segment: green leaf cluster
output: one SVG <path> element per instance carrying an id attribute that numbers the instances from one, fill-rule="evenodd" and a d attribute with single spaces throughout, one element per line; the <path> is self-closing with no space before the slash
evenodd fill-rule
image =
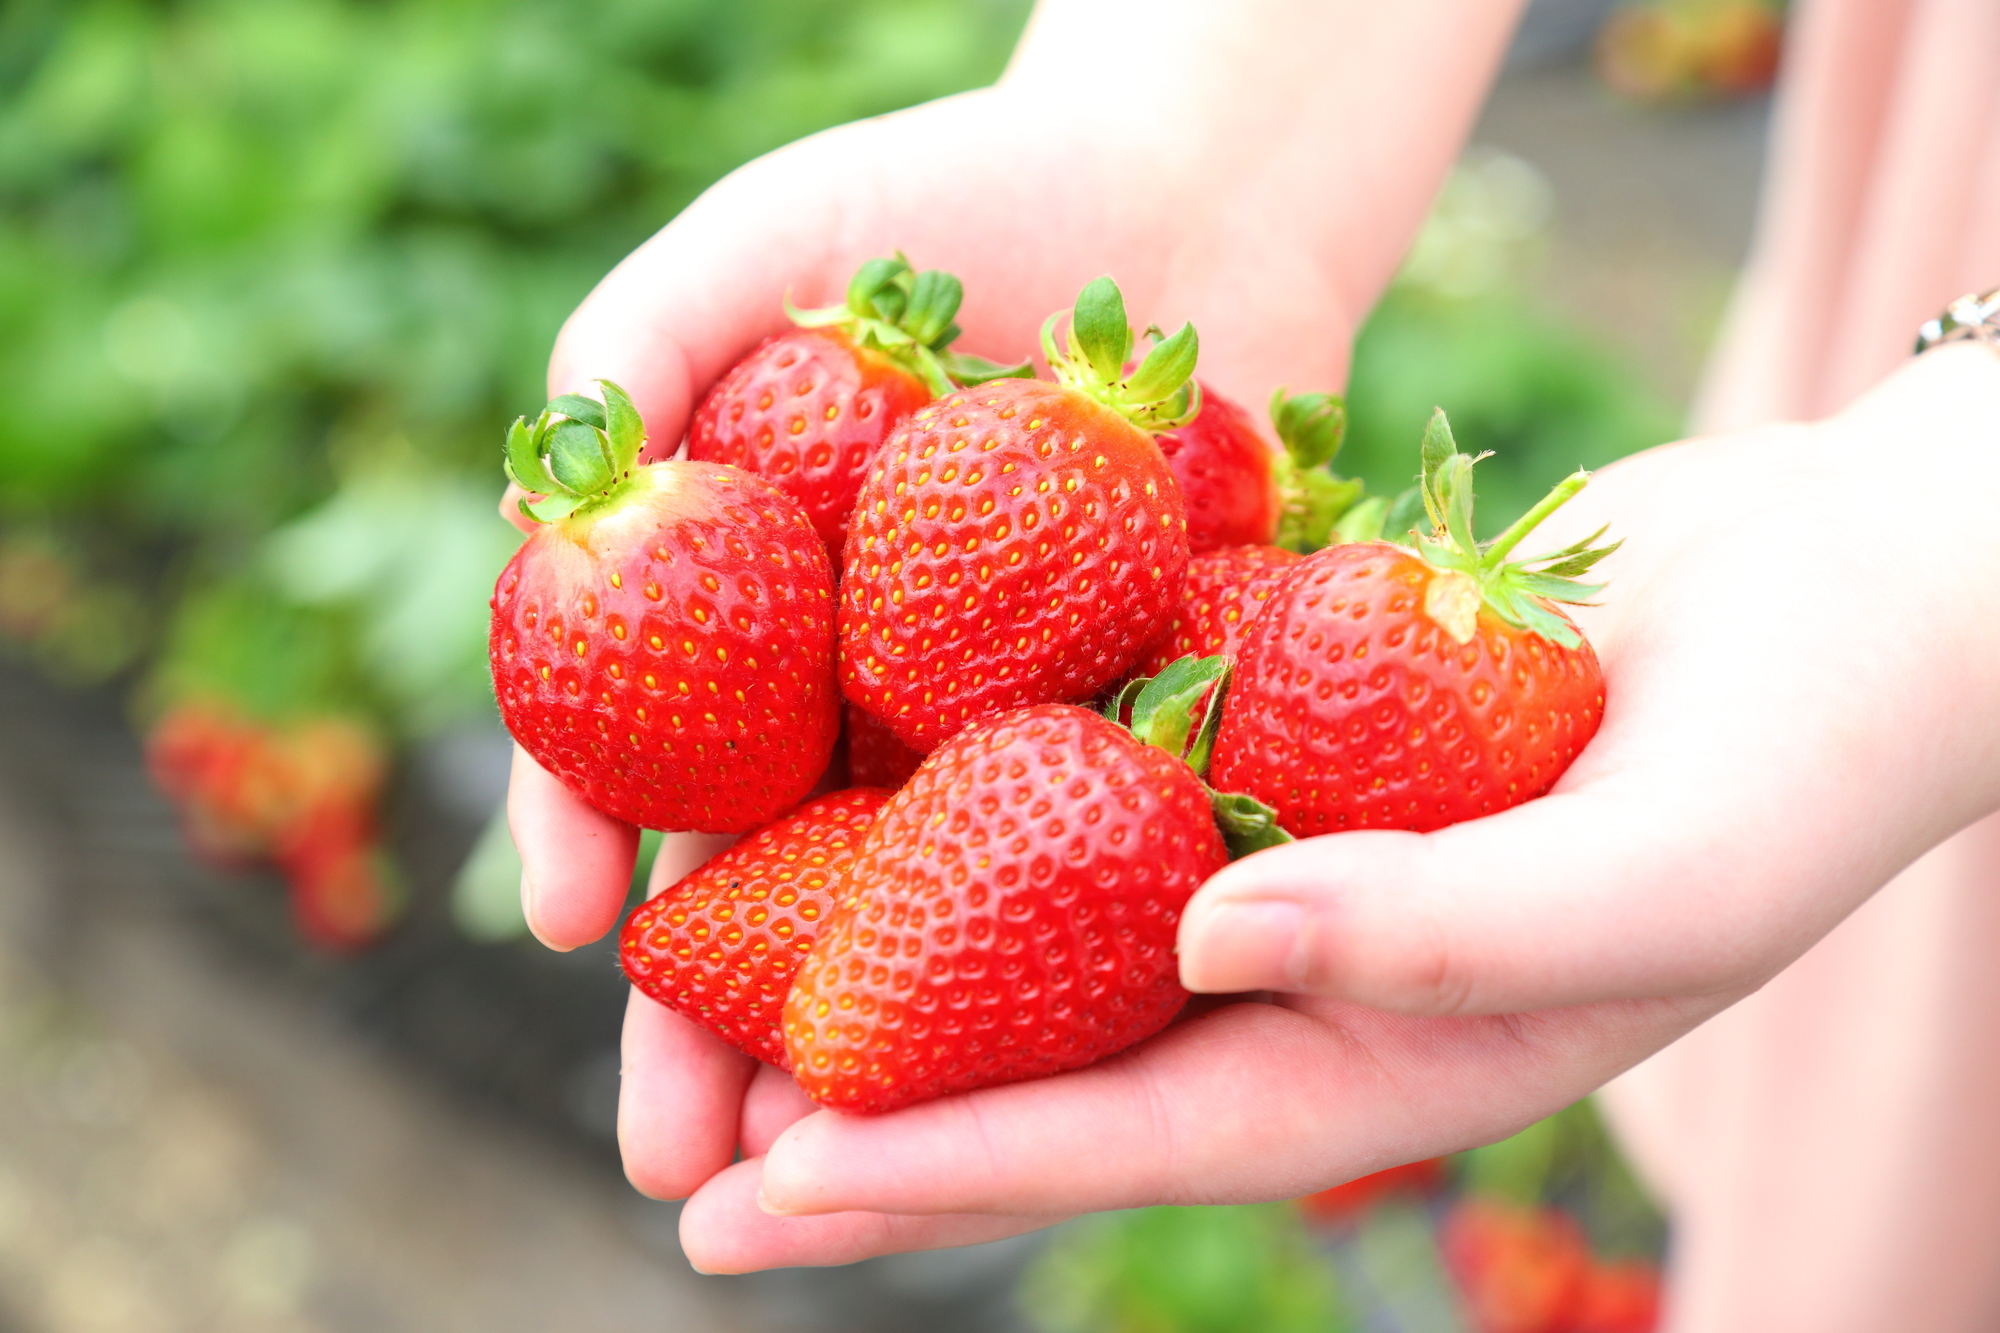
<path id="1" fill-rule="evenodd" d="M 1028 7 L 1022 0 L 39 0 L 0 5 L 0 370 L 11 390 L 0 422 L 0 535 L 32 526 L 82 545 L 93 575 L 123 579 L 138 602 L 179 604 L 221 584 L 259 582 L 258 597 L 289 597 L 260 573 L 271 532 L 326 503 L 355 476 L 400 468 L 492 488 L 492 424 L 541 399 L 546 353 L 563 318 L 608 268 L 712 182 L 751 157 L 816 130 L 985 82 L 998 73 Z"/>
<path id="2" fill-rule="evenodd" d="M 1063 1228 L 1024 1280 L 1021 1298 L 1032 1319 L 1048 1333 L 1337 1333 L 1355 1326 L 1336 1289 L 1332 1270 L 1314 1249 L 1294 1210 L 1285 1203 L 1247 1206 L 1158 1207 L 1092 1217 Z"/>

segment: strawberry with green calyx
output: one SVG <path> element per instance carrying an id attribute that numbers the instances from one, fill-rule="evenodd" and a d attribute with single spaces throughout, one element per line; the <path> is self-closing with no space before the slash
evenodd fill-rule
<path id="1" fill-rule="evenodd" d="M 1143 690 L 1133 707 L 1169 745 L 1161 749 L 1088 709 L 1049 703 L 982 720 L 943 743 L 882 809 L 849 870 L 844 906 L 799 971 L 784 1011 L 785 1040 L 795 1080 L 820 1105 L 857 1113 L 880 1113 L 945 1095 L 1080 1068 L 1164 1028 L 1186 1000 L 1173 951 L 1179 915 L 1189 896 L 1227 860 L 1205 787 L 1174 750 L 1190 738 L 1189 720 Z"/>
<path id="2" fill-rule="evenodd" d="M 1273 395 L 1268 411 L 1284 448 L 1274 459 L 1274 471 L 1281 498 L 1281 513 L 1277 530 L 1269 543 L 1301 552 L 1319 549 L 1334 539 L 1333 527 L 1363 496 L 1364 486 L 1359 480 L 1339 477 L 1329 469 L 1344 439 L 1348 419 L 1343 395 L 1324 393 L 1289 394 L 1281 387 Z"/>
<path id="3" fill-rule="evenodd" d="M 1216 785 L 1269 803 L 1283 829 L 1299 837 L 1360 827 L 1426 831 L 1511 807 L 1547 791 L 1595 733 L 1604 712 L 1604 678 L 1593 651 L 1555 604 L 1583 602 L 1600 589 L 1574 581 L 1616 547 L 1596 546 L 1598 534 L 1544 557 L 1517 563 L 1506 558 L 1536 523 L 1582 488 L 1585 474 L 1573 475 L 1505 533 L 1483 547 L 1472 538 L 1472 459 L 1458 453 L 1441 412 L 1425 433 L 1422 490 L 1434 529 L 1413 548 L 1372 541 L 1341 544 L 1312 554 L 1287 573 L 1238 647 L 1236 680 L 1224 709 L 1211 772 Z"/>
<path id="4" fill-rule="evenodd" d="M 1117 287 L 1107 278 L 1090 283 L 1078 298 L 1066 355 L 1049 342 L 1057 382 L 1005 379 L 959 391 L 920 410 L 875 456 L 851 517 L 839 611 L 841 685 L 847 698 L 885 723 L 906 745 L 925 753 L 982 716 L 1038 703 L 1088 699 L 1123 676 L 1154 639 L 1179 595 L 1188 556 L 1184 516 L 1173 474 L 1149 432 L 1184 423 L 1198 404 L 1190 379 L 1198 347 L 1192 326 L 1158 342 L 1129 376 L 1122 369 L 1133 342 Z"/>
<path id="5" fill-rule="evenodd" d="M 771 481 L 801 504 L 838 564 L 854 499 L 872 452 L 917 408 L 959 385 L 1033 372 L 1027 363 L 1006 367 L 949 350 L 959 331 L 953 320 L 963 297 L 959 279 L 938 270 L 916 271 L 901 257 L 868 260 L 850 283 L 844 304 L 810 311 L 785 306 L 797 327 L 768 339 L 737 363 L 707 394 L 689 421 L 688 458 L 737 466 Z"/>
<path id="6" fill-rule="evenodd" d="M 769 483 L 735 468 L 693 461 L 634 465 L 644 438 L 638 415 L 622 389 L 603 381 L 604 403 L 569 394 L 553 401 L 533 424 L 518 420 L 508 435 L 507 473 L 542 499 L 522 503 L 538 526 L 500 575 L 494 597 L 489 657 L 503 722 L 528 753 L 595 808 L 641 827 L 734 833 L 767 821 L 805 796 L 825 769 L 838 731 L 839 706 L 832 679 L 832 580 L 824 546 L 797 503 Z"/>
<path id="7" fill-rule="evenodd" d="M 620 962 L 627 976 L 643 994 L 694 1021 L 765 1063 L 787 1067 L 779 1017 L 794 975 L 841 900 L 846 874 L 867 831 L 890 791 L 856 787 L 811 799 L 735 843 L 635 910 L 620 933 Z"/>
<path id="8" fill-rule="evenodd" d="M 1180 485 L 1187 514 L 1190 551 L 1197 555 L 1227 547 L 1275 545 L 1302 552 L 1327 544 L 1334 523 L 1362 494 L 1362 482 L 1335 476 L 1328 468 L 1344 436 L 1347 415 L 1341 395 L 1320 393 L 1289 395 L 1281 388 L 1271 400 L 1270 415 L 1283 446 L 1274 450 L 1247 411 L 1204 384 L 1200 386 L 1200 410 L 1187 424 L 1158 437 Z"/>

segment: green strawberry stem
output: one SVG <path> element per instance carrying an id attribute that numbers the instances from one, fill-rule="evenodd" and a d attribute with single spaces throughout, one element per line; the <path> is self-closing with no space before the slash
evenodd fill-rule
<path id="1" fill-rule="evenodd" d="M 1002 377 L 1033 377 L 1032 365 L 1026 361 L 1009 366 L 948 350 L 961 331 L 954 319 L 963 300 L 963 285 L 954 275 L 940 270 L 916 271 L 900 252 L 893 257 L 868 259 L 850 281 L 843 304 L 804 311 L 785 299 L 786 314 L 802 328 L 839 328 L 858 346 L 882 351 L 917 374 L 937 396 L 947 394 L 957 385 L 971 385 Z"/>
<path id="2" fill-rule="evenodd" d="M 1206 787 L 1206 776 L 1233 667 L 1223 656 L 1185 657 L 1170 662 L 1157 676 L 1128 681 L 1106 705 L 1103 714 L 1114 723 L 1124 724 L 1129 709 L 1129 729 L 1136 738 L 1183 759 L 1204 782 L 1218 826 L 1233 859 L 1294 839 L 1276 823 L 1276 811 L 1246 793 L 1222 793 Z M 1198 727 L 1193 723 L 1192 708 L 1206 695 L 1207 703 Z"/>
<path id="3" fill-rule="evenodd" d="M 1135 345 L 1121 292 L 1109 276 L 1093 279 L 1081 290 L 1072 311 L 1052 313 L 1042 327 L 1041 340 L 1047 362 L 1060 383 L 1113 409 L 1142 429 L 1155 434 L 1187 424 L 1200 411 L 1200 390 L 1192 378 L 1198 356 L 1198 335 L 1190 322 L 1169 338 L 1155 325 L 1146 330 L 1155 343 L 1129 376 L 1124 370 Z M 1070 315 L 1066 353 L 1057 343 L 1054 333 L 1065 312 Z"/>
<path id="4" fill-rule="evenodd" d="M 1329 468 L 1344 439 L 1348 416 L 1343 395 L 1327 393 L 1290 394 L 1282 387 L 1273 393 L 1268 412 L 1284 448 L 1273 460 L 1273 471 L 1280 493 L 1280 521 L 1274 544 L 1305 553 L 1327 545 L 1337 530 L 1338 521 L 1364 498 L 1364 485 L 1360 480 L 1339 477 Z"/>
<path id="5" fill-rule="evenodd" d="M 1584 488 L 1589 474 L 1580 470 L 1566 479 L 1491 542 L 1480 544 L 1473 536 L 1473 466 L 1488 454 L 1469 456 L 1459 452 L 1443 409 L 1435 409 L 1422 441 L 1421 497 L 1433 532 L 1416 540 L 1420 556 L 1443 573 L 1432 580 L 1426 595 L 1426 612 L 1461 643 L 1471 640 L 1480 607 L 1489 608 L 1506 623 L 1573 649 L 1582 638 L 1550 603 L 1585 605 L 1604 585 L 1582 583 L 1577 580 L 1622 543 L 1599 546 L 1605 527 L 1564 549 L 1515 563 L 1505 558 L 1544 520 Z"/>
<path id="6" fill-rule="evenodd" d="M 532 424 L 519 417 L 508 430 L 503 463 L 508 478 L 541 499 L 520 501 L 521 511 L 533 521 L 547 523 L 611 498 L 632 473 L 645 440 L 644 423 L 628 394 L 612 381 L 600 380 L 602 403 L 579 394 L 564 394 L 550 401 Z"/>

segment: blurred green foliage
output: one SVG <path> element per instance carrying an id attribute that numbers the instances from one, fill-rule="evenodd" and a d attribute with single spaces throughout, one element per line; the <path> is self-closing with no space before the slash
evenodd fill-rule
<path id="1" fill-rule="evenodd" d="M 1541 312 L 1511 290 L 1458 299 L 1405 283 L 1393 288 L 1366 323 L 1356 343 L 1349 393 L 1349 429 L 1337 466 L 1368 481 L 1371 493 L 1393 495 L 1416 480 L 1421 434 L 1433 406 L 1445 407 L 1461 450 L 1496 454 L 1477 471 L 1478 527 L 1488 537 L 1510 523 L 1577 467 L 1594 468 L 1677 436 L 1678 414 L 1649 389 L 1640 373 L 1577 329 Z"/>
<path id="2" fill-rule="evenodd" d="M 1295 1210 L 1284 1204 L 1207 1207 L 1158 1207 L 1091 1217 L 1063 1229 L 1025 1280 L 1020 1298 L 1033 1319 L 1050 1333 L 1335 1333 L 1353 1326 L 1335 1288 L 1333 1272 L 1316 1251 Z"/>
<path id="3" fill-rule="evenodd" d="M 10 386 L 10 411 L 0 415 L 0 526 L 54 528 L 81 539 L 96 576 L 143 584 L 155 599 L 251 576 L 267 534 L 364 472 L 371 504 L 385 495 L 380 455 L 413 460 L 404 510 L 442 473 L 497 493 L 499 426 L 540 401 L 543 364 L 559 322 L 612 263 L 742 160 L 816 129 L 989 81 L 1004 63 L 1027 0 L 12 0 L 0 9 L 0 374 Z M 461 662 L 384 664 L 394 630 L 362 628 L 368 658 L 419 730 L 449 710 L 444 682 L 478 658 L 478 639 L 456 645 Z M 473 540 L 480 576 L 460 583 L 479 603 L 496 567 L 489 540 Z M 325 586 L 307 600 L 342 600 Z M 390 618 L 415 617 L 405 598 Z M 161 557 L 177 562 L 161 587 Z"/>

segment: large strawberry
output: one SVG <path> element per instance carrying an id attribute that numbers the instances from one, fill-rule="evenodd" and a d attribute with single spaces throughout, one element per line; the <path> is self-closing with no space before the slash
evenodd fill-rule
<path id="1" fill-rule="evenodd" d="M 628 396 L 607 381 L 603 404 L 571 394 L 554 400 L 534 424 L 517 420 L 508 437 L 507 471 L 526 490 L 548 498 L 522 505 L 540 525 L 499 576 L 488 649 L 501 713 L 511 734 L 535 759 L 594 806 L 620 819 L 650 828 L 735 832 L 763 823 L 807 795 L 825 768 L 838 730 L 839 702 L 833 686 L 831 573 L 823 545 L 797 503 L 767 482 L 731 467 L 690 461 L 635 465 L 644 430 Z"/>
<path id="2" fill-rule="evenodd" d="M 919 411 L 878 453 L 860 493 L 850 528 L 839 615 L 841 684 L 847 697 L 885 722 L 907 745 L 926 754 L 969 723 L 1009 708 L 1090 697 L 1122 676 L 1152 641 L 1179 596 L 1187 557 L 1185 522 L 1175 481 L 1150 432 L 1184 423 L 1196 405 L 1191 375 L 1198 347 L 1192 325 L 1157 343 L 1132 374 L 1123 369 L 1133 341 L 1117 286 L 1103 277 L 1085 287 L 1074 308 L 1067 356 L 1055 347 L 1052 316 L 1043 341 L 1058 383 L 1005 379 L 953 394 Z"/>
<path id="3" fill-rule="evenodd" d="M 1326 544 L 1334 523 L 1362 496 L 1362 483 L 1334 475 L 1327 468 L 1344 438 L 1347 414 L 1342 396 L 1322 393 L 1289 395 L 1281 388 L 1272 397 L 1269 414 L 1283 446 L 1274 450 L 1246 410 L 1202 384 L 1200 411 L 1185 425 L 1157 437 L 1180 486 L 1187 517 L 1190 552 L 1198 554 L 1230 546 L 1277 544 L 1301 552 Z"/>
<path id="4" fill-rule="evenodd" d="M 843 731 L 848 783 L 858 786 L 876 786 L 894 789 L 901 787 L 915 771 L 925 757 L 903 744 L 889 729 L 869 713 L 850 704 L 845 707 Z"/>
<path id="5" fill-rule="evenodd" d="M 737 842 L 634 911 L 621 932 L 620 955 L 625 973 L 642 993 L 695 1021 L 762 1061 L 787 1068 L 780 1024 L 782 1007 L 795 973 L 838 902 L 845 877 L 865 833 L 891 792 L 861 787 L 813 798 Z"/>
<path id="6" fill-rule="evenodd" d="M 1077 1069 L 1163 1028 L 1185 1001 L 1173 952 L 1178 916 L 1191 893 L 1227 860 L 1207 791 L 1193 770 L 1172 753 L 1186 736 L 1186 715 L 1166 724 L 1168 749 L 1157 748 L 1093 712 L 1067 705 L 1039 705 L 976 724 L 942 745 L 883 808 L 848 873 L 848 898 L 798 974 L 783 1017 L 794 1078 L 822 1106 L 876 1113 L 951 1093 Z M 1134 722 L 1160 712 L 1142 691 Z"/>
<path id="7" fill-rule="evenodd" d="M 798 327 L 771 337 L 743 358 L 711 389 L 690 420 L 688 458 L 737 466 L 769 480 L 800 503 L 838 566 L 850 514 L 871 454 L 915 409 L 960 384 L 1027 372 L 1028 366 L 1003 367 L 950 351 L 963 288 L 954 276 L 937 270 L 915 272 L 902 257 L 867 261 L 849 285 L 844 305 L 809 311 L 787 308 Z"/>
<path id="8" fill-rule="evenodd" d="M 1275 808 L 1280 827 L 1298 837 L 1357 828 L 1429 830 L 1507 808 L 1546 792 L 1595 733 L 1604 709 L 1604 680 L 1594 653 L 1554 603 L 1582 601 L 1599 590 L 1573 581 L 1614 548 L 1594 546 L 1597 536 L 1536 560 L 1512 564 L 1506 558 L 1537 523 L 1582 488 L 1586 474 L 1576 473 L 1494 541 L 1481 545 L 1472 537 L 1472 459 L 1457 452 L 1441 411 L 1425 434 L 1422 492 L 1435 531 L 1412 548 L 1375 541 L 1336 545 L 1309 556 L 1286 575 L 1238 647 L 1235 677 L 1223 713 L 1210 779 L 1222 790 L 1246 793 Z"/>

